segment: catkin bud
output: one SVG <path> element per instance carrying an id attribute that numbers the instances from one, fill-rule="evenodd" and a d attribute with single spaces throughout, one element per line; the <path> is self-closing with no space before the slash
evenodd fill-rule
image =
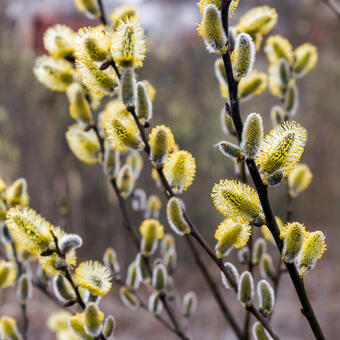
<path id="1" fill-rule="evenodd" d="M 255 157 L 259 150 L 263 139 L 263 127 L 262 118 L 259 114 L 255 113 L 248 114 L 248 116 L 244 124 L 242 135 L 242 140 L 240 145 L 242 150 L 247 157 L 251 158 Z"/>
<path id="2" fill-rule="evenodd" d="M 138 189 L 135 189 L 132 196 L 132 200 L 131 202 L 133 210 L 138 211 L 144 211 L 146 208 L 146 194 L 144 190 L 140 188 L 136 188 Z"/>
<path id="3" fill-rule="evenodd" d="M 299 274 L 302 277 L 304 277 L 308 271 L 314 268 L 318 259 L 322 258 L 322 255 L 326 248 L 325 241 L 324 243 L 325 238 L 324 234 L 320 231 L 308 233 L 306 234 L 304 243 L 300 252 L 296 260 L 297 265 Z"/>
<path id="4" fill-rule="evenodd" d="M 145 213 L 145 218 L 147 219 L 149 218 L 154 219 L 158 219 L 160 214 L 160 210 L 162 206 L 162 205 L 161 201 L 157 195 L 151 195 L 148 200 L 147 205 L 147 209 Z"/>
<path id="5" fill-rule="evenodd" d="M 175 244 L 174 237 L 170 234 L 168 233 L 167 235 L 166 233 L 162 239 L 161 244 L 161 254 L 164 256 L 166 252 L 173 250 L 175 251 Z"/>
<path id="6" fill-rule="evenodd" d="M 244 247 L 239 250 L 237 254 L 238 259 L 241 264 L 248 264 L 250 260 L 250 252 L 248 247 Z"/>
<path id="7" fill-rule="evenodd" d="M 283 58 L 282 57 L 279 61 L 279 79 L 280 85 L 284 88 L 286 88 L 287 87 L 291 77 L 289 66 L 287 60 Z"/>
<path id="8" fill-rule="evenodd" d="M 298 108 L 299 102 L 298 90 L 296 86 L 294 86 L 296 85 L 288 87 L 288 88 L 285 95 L 285 100 L 284 104 L 285 110 L 290 114 L 288 115 L 293 116 L 295 115 Z"/>
<path id="9" fill-rule="evenodd" d="M 148 311 L 154 315 L 159 315 L 162 313 L 163 309 L 163 304 L 159 297 L 159 293 L 158 292 L 154 292 L 150 295 L 148 303 Z"/>
<path id="10" fill-rule="evenodd" d="M 287 223 L 282 229 L 280 234 L 280 238 L 284 238 L 283 239 L 282 260 L 285 262 L 292 263 L 300 251 L 300 250 L 304 241 L 305 229 L 304 225 L 297 222 L 293 223 Z"/>
<path id="11" fill-rule="evenodd" d="M 105 339 L 108 340 L 113 340 L 114 338 L 114 334 L 116 326 L 116 322 L 115 318 L 112 315 L 108 315 L 105 319 L 102 329 L 102 333 Z"/>
<path id="12" fill-rule="evenodd" d="M 234 75 L 237 81 L 243 77 L 247 76 L 252 70 L 255 60 L 255 46 L 251 36 L 246 33 L 240 33 L 236 38 L 234 54 L 233 65 Z"/>
<path id="13" fill-rule="evenodd" d="M 140 253 L 138 253 L 135 260 L 136 268 L 137 280 L 140 282 L 150 283 L 150 279 L 148 271 L 145 260 L 144 259 L 142 254 Z"/>
<path id="14" fill-rule="evenodd" d="M 239 281 L 239 274 L 237 269 L 232 263 L 228 262 L 224 263 L 225 270 L 233 277 L 233 278 L 236 283 L 237 285 Z M 235 290 L 234 288 L 228 279 L 226 275 L 222 272 L 221 271 L 221 276 L 222 282 L 226 289 L 230 289 Z"/>
<path id="15" fill-rule="evenodd" d="M 287 118 L 287 114 L 283 108 L 277 105 L 276 105 L 271 108 L 270 116 L 272 121 L 273 126 L 281 125 L 286 119 Z"/>
<path id="16" fill-rule="evenodd" d="M 160 224 L 158 220 L 152 219 L 147 219 L 145 220 L 144 220 L 140 227 L 140 231 L 143 237 L 141 243 L 141 251 L 144 256 L 147 257 L 151 256 L 156 250 L 158 244 L 158 240 L 162 238 L 164 234 L 164 227 Z"/>
<path id="17" fill-rule="evenodd" d="M 252 300 L 254 296 L 254 283 L 253 278 L 250 272 L 246 271 L 241 274 L 241 275 L 239 279 L 237 292 L 238 294 L 238 300 L 243 304 L 249 304 Z"/>
<path id="18" fill-rule="evenodd" d="M 143 125 L 147 122 L 152 118 L 152 103 L 149 97 L 146 86 L 143 82 L 139 82 L 138 81 L 137 86 L 136 111 L 137 115 Z"/>
<path id="19" fill-rule="evenodd" d="M 140 175 L 141 171 L 143 167 L 143 161 L 142 157 L 138 151 L 134 150 L 130 151 L 126 159 L 126 164 L 130 166 L 134 175 L 135 181 Z"/>
<path id="20" fill-rule="evenodd" d="M 262 238 L 258 238 L 255 242 L 254 244 L 252 257 L 253 261 L 253 264 L 255 264 L 259 263 L 262 257 L 266 252 L 267 247 L 266 246 L 266 241 Z"/>
<path id="21" fill-rule="evenodd" d="M 93 337 L 98 337 L 101 332 L 103 322 L 104 318 L 104 312 L 100 311 L 98 307 L 95 303 L 91 302 L 86 307 L 84 317 L 84 328 L 87 334 L 88 334 Z"/>
<path id="22" fill-rule="evenodd" d="M 84 91 L 82 87 L 79 83 L 74 82 L 73 84 L 69 86 L 67 90 L 67 94 L 70 104 L 69 109 L 71 117 L 75 120 L 86 125 L 90 124 L 93 122 L 90 105 L 85 96 Z"/>
<path id="23" fill-rule="evenodd" d="M 272 257 L 268 254 L 267 253 L 262 255 L 259 265 L 260 273 L 263 278 L 272 278 L 274 275 L 274 267 L 272 259 Z"/>
<path id="24" fill-rule="evenodd" d="M 313 176 L 309 168 L 306 164 L 298 164 L 294 171 L 288 176 L 289 193 L 292 197 L 296 197 L 302 192 L 307 189 L 310 184 L 313 177 Z"/>
<path id="25" fill-rule="evenodd" d="M 139 307 L 140 303 L 137 297 L 126 287 L 121 287 L 119 291 L 119 294 L 122 301 L 130 310 L 134 310 Z"/>
<path id="26" fill-rule="evenodd" d="M 167 127 L 163 125 L 159 125 L 154 128 L 149 136 L 149 142 L 151 150 L 150 155 L 150 159 L 156 167 L 160 167 L 164 164 L 168 156 L 169 151 L 175 144 L 173 136 L 171 130 Z"/>
<path id="27" fill-rule="evenodd" d="M 131 193 L 133 190 L 135 183 L 135 177 L 131 168 L 131 166 L 125 164 L 120 170 L 117 177 L 117 185 L 123 198 L 127 198 Z"/>
<path id="28" fill-rule="evenodd" d="M 274 291 L 271 285 L 265 280 L 261 280 L 258 284 L 257 287 L 257 291 L 259 298 L 259 302 L 261 310 L 265 312 L 267 316 L 271 313 L 274 307 L 275 300 L 275 296 Z"/>
<path id="29" fill-rule="evenodd" d="M 0 318 L 0 338 L 2 339 L 15 340 L 23 340 L 23 338 L 21 334 L 18 329 L 16 321 L 14 318 L 4 316 Z"/>
<path id="30" fill-rule="evenodd" d="M 257 322 L 253 325 L 252 329 L 252 333 L 253 333 L 254 340 L 273 340 L 273 339 L 267 331 L 263 326 L 261 323 Z"/>
<path id="31" fill-rule="evenodd" d="M 104 265 L 108 267 L 113 275 L 118 274 L 120 271 L 120 267 L 117 259 L 117 255 L 114 249 L 112 248 L 107 248 L 105 251 L 103 258 Z"/>
<path id="32" fill-rule="evenodd" d="M 284 178 L 284 175 L 282 171 L 280 170 L 276 170 L 276 171 L 269 175 L 266 179 L 266 181 L 269 186 L 273 186 L 273 187 L 277 186 L 281 184 Z"/>
<path id="33" fill-rule="evenodd" d="M 315 66 L 318 60 L 318 55 L 317 50 L 315 46 L 309 43 L 305 43 L 297 48 L 294 52 L 295 60 L 293 68 L 295 73 L 298 78 L 300 78 L 304 76 L 312 70 Z"/>
<path id="34" fill-rule="evenodd" d="M 134 106 L 135 102 L 136 94 L 136 81 L 134 71 L 131 67 L 126 67 L 122 73 L 120 80 L 119 87 L 120 100 L 128 107 L 130 106 Z"/>
<path id="35" fill-rule="evenodd" d="M 29 300 L 32 296 L 32 285 L 31 278 L 26 274 L 22 274 L 19 278 L 17 288 L 17 296 L 19 300 L 22 305 L 26 304 L 27 300 Z"/>
<path id="36" fill-rule="evenodd" d="M 64 303 L 66 303 L 70 301 L 74 301 L 76 300 L 76 296 L 72 287 L 70 283 L 66 280 L 64 276 L 63 276 L 59 274 L 55 276 L 54 276 L 52 281 L 53 291 L 58 300 Z"/>
<path id="37" fill-rule="evenodd" d="M 191 291 L 192 292 L 188 292 L 184 295 L 183 302 L 183 310 L 182 312 L 185 317 L 190 317 L 196 311 L 197 307 L 197 297 L 195 293 Z"/>
<path id="38" fill-rule="evenodd" d="M 235 129 L 234 124 L 232 118 L 226 111 L 226 107 L 224 106 L 221 111 L 220 114 L 220 121 L 223 133 L 232 135 L 235 133 Z"/>
<path id="39" fill-rule="evenodd" d="M 58 244 L 61 252 L 64 254 L 69 253 L 69 252 L 78 248 L 82 246 L 83 242 L 80 236 L 76 234 L 64 234 L 66 235 L 62 236 L 60 240 L 58 240 Z"/>
<path id="40" fill-rule="evenodd" d="M 153 270 L 152 277 L 152 284 L 154 288 L 158 291 L 165 290 L 167 285 L 167 279 L 168 277 L 166 269 L 164 265 L 165 264 L 160 263 L 158 264 L 157 264 Z"/>
<path id="41" fill-rule="evenodd" d="M 168 272 L 171 273 L 173 273 L 176 267 L 177 263 L 177 254 L 175 250 L 176 249 L 172 249 L 168 251 L 164 254 L 164 262 Z"/>
<path id="42" fill-rule="evenodd" d="M 106 144 L 104 156 L 104 162 L 103 167 L 105 174 L 109 177 L 107 178 L 111 179 L 115 178 L 118 174 L 120 166 L 120 156 L 119 151 L 118 151 L 111 146 L 111 144 L 107 143 Z"/>
<path id="43" fill-rule="evenodd" d="M 186 221 L 183 214 L 184 204 L 181 200 L 175 197 L 173 197 L 168 201 L 167 208 L 167 216 L 169 224 L 173 231 L 182 236 L 185 234 L 189 234 L 191 232 L 190 227 Z"/>
<path id="44" fill-rule="evenodd" d="M 266 89 L 268 85 L 268 77 L 264 72 L 260 72 L 256 70 L 253 70 L 248 76 L 241 79 L 239 83 L 238 90 L 238 94 L 240 101 L 244 101 L 248 100 L 253 97 L 253 96 L 262 94 Z"/>
<path id="45" fill-rule="evenodd" d="M 215 5 L 209 4 L 204 9 L 202 20 L 199 26 L 198 31 L 202 37 L 206 46 L 207 50 L 211 53 L 215 52 L 216 53 L 223 53 L 226 49 L 226 43 L 227 39 L 224 32 L 222 25 L 221 15 L 219 10 Z"/>
<path id="46" fill-rule="evenodd" d="M 225 156 L 230 158 L 235 159 L 238 161 L 242 161 L 244 158 L 244 154 L 240 148 L 236 145 L 227 141 L 222 141 L 215 145 L 215 146 L 219 148 L 219 149 Z"/>
<path id="47" fill-rule="evenodd" d="M 126 286 L 133 290 L 137 290 L 139 287 L 140 282 L 139 280 L 139 276 L 137 275 L 137 271 L 136 267 L 137 267 L 135 262 L 133 262 L 129 265 L 127 273 Z"/>
<path id="48" fill-rule="evenodd" d="M 49 274 L 46 273 L 43 268 L 39 265 L 37 266 L 36 275 L 39 283 L 43 285 L 47 285 L 48 282 L 50 278 Z"/>

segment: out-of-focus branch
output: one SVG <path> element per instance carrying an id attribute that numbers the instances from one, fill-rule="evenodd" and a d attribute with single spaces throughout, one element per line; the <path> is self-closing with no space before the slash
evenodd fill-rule
<path id="1" fill-rule="evenodd" d="M 340 5 L 334 0 L 319 0 L 322 2 L 336 15 L 339 20 L 340 18 Z"/>

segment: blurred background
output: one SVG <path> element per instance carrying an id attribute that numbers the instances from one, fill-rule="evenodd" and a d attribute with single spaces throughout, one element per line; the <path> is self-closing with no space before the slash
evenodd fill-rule
<path id="1" fill-rule="evenodd" d="M 2 0 L 0 7 L 0 176 L 10 182 L 19 177 L 26 177 L 31 198 L 30 205 L 54 224 L 66 225 L 69 231 L 80 233 L 85 244 L 80 251 L 80 259 L 101 258 L 105 247 L 112 246 L 117 250 L 122 269 L 135 258 L 135 251 L 121 226 L 122 221 L 116 200 L 103 176 L 100 166 L 90 166 L 79 162 L 70 151 L 64 137 L 67 126 L 72 123 L 68 113 L 68 103 L 64 95 L 50 91 L 37 82 L 32 72 L 35 57 L 43 53 L 42 36 L 46 28 L 57 23 L 65 23 L 75 29 L 92 23 L 76 12 L 72 0 Z M 278 33 L 288 38 L 294 47 L 307 41 L 317 45 L 320 63 L 309 75 L 299 81 L 300 105 L 296 118 L 308 131 L 308 142 L 302 161 L 309 165 L 314 175 L 311 186 L 294 203 L 294 218 L 312 230 L 322 230 L 326 235 L 327 251 L 315 269 L 309 273 L 305 282 L 313 304 L 328 339 L 339 339 L 340 261 L 340 183 L 339 178 L 340 156 L 340 95 L 340 21 L 320 0 L 249 0 L 241 2 L 231 24 L 236 23 L 240 15 L 253 6 L 267 4 L 277 9 L 280 18 L 272 34 Z M 213 184 L 222 178 L 233 178 L 233 165 L 212 146 L 225 137 L 220 128 L 219 113 L 223 104 L 213 70 L 215 55 L 208 54 L 196 30 L 200 15 L 194 0 L 146 0 L 138 2 L 141 12 L 141 20 L 146 32 L 148 52 L 144 67 L 138 73 L 140 79 L 148 79 L 157 89 L 152 124 L 164 123 L 172 129 L 180 148 L 190 151 L 197 160 L 197 173 L 195 182 L 184 195 L 188 211 L 200 230 L 213 246 L 215 228 L 222 218 L 213 206 L 210 195 Z M 180 265 L 176 271 L 175 278 L 180 295 L 193 289 L 199 297 L 198 308 L 190 323 L 192 339 L 234 339 L 183 241 L 176 237 Z M 103 309 L 117 317 L 117 339 L 175 339 L 172 335 L 147 314 L 131 312 L 122 304 L 114 287 L 110 298 L 103 299 Z M 273 317 L 273 326 L 283 339 L 312 339 L 312 334 L 300 311 L 298 300 L 286 274 L 281 283 L 276 310 Z M 44 326 L 47 316 L 56 308 L 35 291 L 36 298 L 29 308 L 30 324 L 30 339 L 54 339 L 53 334 Z M 253 112 L 262 113 L 267 131 L 271 128 L 269 113 L 271 106 L 278 101 L 267 92 L 241 105 L 243 115 Z M 5 314 L 20 317 L 20 310 L 11 295 L 0 291 L 0 316 Z M 147 161 L 137 186 L 144 188 L 148 194 L 162 195 L 150 178 L 150 168 Z M 284 186 L 270 192 L 276 215 L 284 217 Z M 241 315 L 241 309 L 232 292 L 222 290 L 236 316 Z M 265 71 L 268 65 L 264 53 L 257 54 L 256 68 Z M 108 14 L 120 1 L 103 0 Z M 142 217 L 131 212 L 135 226 L 139 226 Z M 219 273 L 212 265 L 210 270 L 219 282 Z M 163 211 L 161 220 L 169 231 Z"/>

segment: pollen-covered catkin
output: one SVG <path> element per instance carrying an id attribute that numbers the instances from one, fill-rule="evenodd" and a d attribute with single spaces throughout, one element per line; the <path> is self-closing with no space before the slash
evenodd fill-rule
<path id="1" fill-rule="evenodd" d="M 212 196 L 215 207 L 225 216 L 228 216 L 236 221 L 246 223 L 256 219 L 263 219 L 264 217 L 258 196 L 255 190 L 243 183 L 232 180 L 222 180 L 217 184 L 215 184 L 212 192 Z"/>
<path id="2" fill-rule="evenodd" d="M 259 297 L 259 304 L 262 311 L 268 315 L 271 313 L 274 307 L 275 302 L 275 298 L 274 291 L 271 285 L 265 280 L 262 280 L 258 283 L 257 288 L 257 293 Z"/>
<path id="3" fill-rule="evenodd" d="M 263 138 L 263 128 L 262 117 L 256 113 L 252 113 L 248 115 L 243 127 L 241 144 L 240 145 L 242 150 L 248 158 L 252 158 L 256 156 L 261 146 Z"/>
<path id="4" fill-rule="evenodd" d="M 297 222 L 287 223 L 281 230 L 280 236 L 283 240 L 282 260 L 289 263 L 293 262 L 300 251 L 304 241 L 305 235 L 305 229 L 304 225 Z"/>
<path id="5" fill-rule="evenodd" d="M 192 183 L 194 179 L 196 172 L 196 164 L 195 159 L 189 152 L 180 150 L 172 153 L 167 159 L 164 165 L 164 174 L 170 185 L 175 193 L 181 193 L 186 190 Z"/>
<path id="6" fill-rule="evenodd" d="M 211 53 L 223 53 L 226 49 L 226 43 L 227 39 L 223 30 L 221 16 L 220 12 L 216 6 L 212 4 L 205 6 L 204 9 L 202 19 L 198 29 L 199 34 L 201 35 L 203 39 L 207 49 Z"/>
<path id="7" fill-rule="evenodd" d="M 229 273 L 234 280 L 236 284 L 237 285 L 238 285 L 239 279 L 239 274 L 237 269 L 232 263 L 228 262 L 227 262 L 225 263 L 224 264 L 225 270 Z M 221 276 L 222 282 L 226 289 L 230 289 L 235 290 L 231 283 L 228 279 L 226 275 L 222 272 L 221 271 Z"/>
<path id="8" fill-rule="evenodd" d="M 175 143 L 173 135 L 170 129 L 163 125 L 159 125 L 153 128 L 149 136 L 149 142 L 151 151 L 150 152 L 150 159 L 155 166 L 160 167 L 164 164 L 168 156 L 170 149 L 173 148 Z"/>
<path id="9" fill-rule="evenodd" d="M 126 67 L 123 71 L 120 80 L 119 86 L 119 90 L 120 100 L 128 107 L 134 106 L 135 105 L 136 93 L 136 82 L 134 70 L 130 67 Z"/>
<path id="10" fill-rule="evenodd" d="M 233 248 L 239 248 L 243 247 L 246 243 L 250 235 L 251 231 L 249 224 L 243 224 L 237 223 L 231 219 L 227 218 L 219 225 L 215 233 L 215 237 L 218 241 L 215 248 L 216 256 L 221 259 L 223 256 L 227 256 Z"/>
<path id="11" fill-rule="evenodd" d="M 307 272 L 315 267 L 317 260 L 321 258 L 323 253 L 326 249 L 325 238 L 324 234 L 320 231 L 308 233 L 305 235 L 305 239 L 301 250 L 296 260 L 297 265 L 299 274 L 302 278 L 305 276 Z"/>
<path id="12" fill-rule="evenodd" d="M 233 67 L 235 79 L 239 81 L 241 78 L 246 76 L 251 73 L 255 60 L 255 48 L 254 43 L 250 35 L 246 33 L 240 33 L 236 38 L 234 54 L 233 61 Z"/>
<path id="13" fill-rule="evenodd" d="M 167 208 L 167 216 L 168 222 L 173 231 L 180 235 L 189 234 L 191 231 L 190 227 L 185 219 L 183 214 L 184 204 L 181 200 L 175 197 L 173 197 L 168 201 Z"/>
<path id="14" fill-rule="evenodd" d="M 254 296 L 254 283 L 253 278 L 251 273 L 247 271 L 246 271 L 241 274 L 241 275 L 239 279 L 237 292 L 238 300 L 243 304 L 249 304 L 252 300 Z"/>

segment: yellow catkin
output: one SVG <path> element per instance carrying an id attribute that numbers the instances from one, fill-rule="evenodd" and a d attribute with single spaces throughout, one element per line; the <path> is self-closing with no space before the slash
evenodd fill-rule
<path id="1" fill-rule="evenodd" d="M 170 185 L 176 193 L 181 193 L 186 190 L 192 183 L 194 179 L 196 171 L 196 165 L 194 157 L 190 153 L 186 151 L 176 151 L 169 156 L 166 161 L 164 165 L 164 174 Z"/>
<path id="2" fill-rule="evenodd" d="M 263 219 L 263 214 L 259 199 L 256 191 L 246 184 L 232 180 L 222 180 L 213 186 L 212 196 L 215 207 L 225 216 L 229 217 L 238 222 L 249 222 L 256 219 Z"/>

